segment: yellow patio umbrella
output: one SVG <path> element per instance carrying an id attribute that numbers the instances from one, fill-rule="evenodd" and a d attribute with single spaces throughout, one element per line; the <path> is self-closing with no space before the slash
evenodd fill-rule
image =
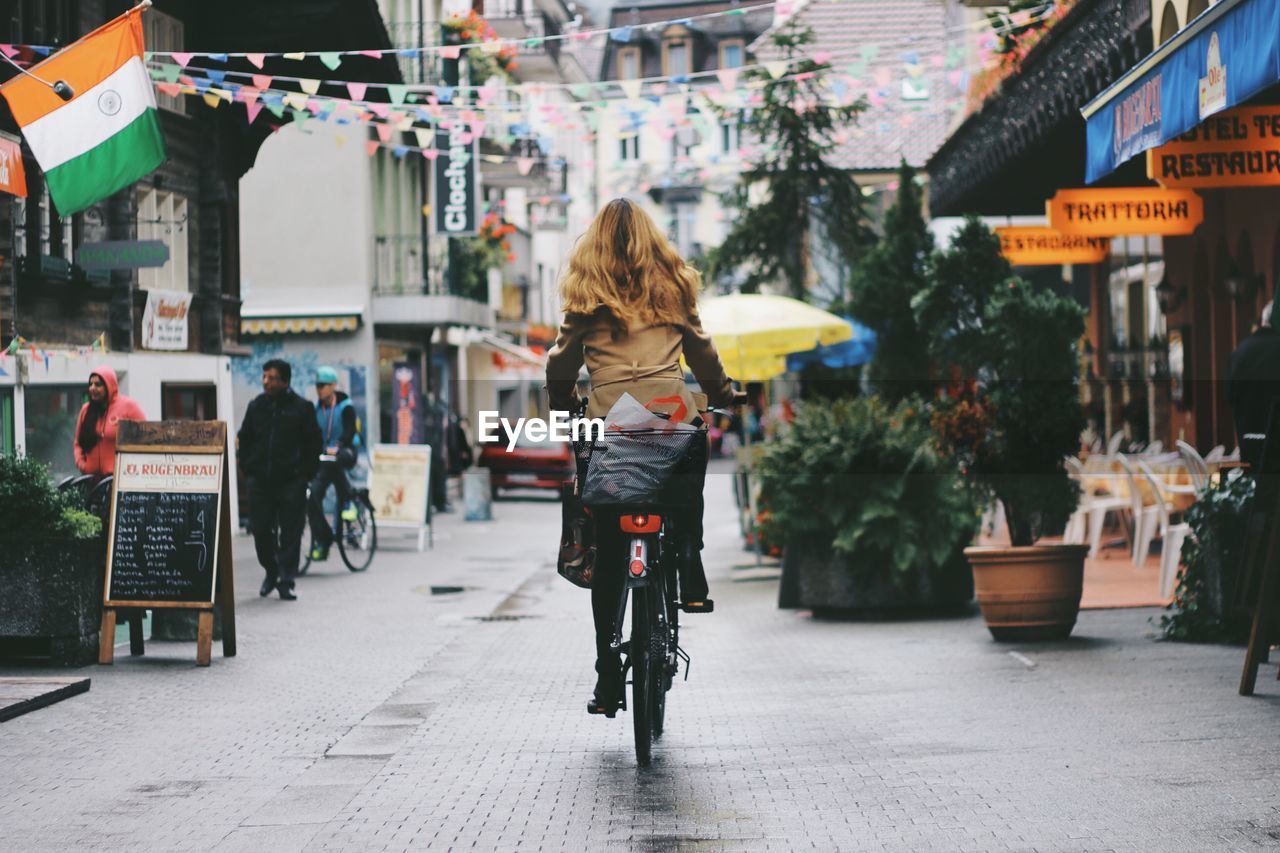
<path id="1" fill-rule="evenodd" d="M 786 373 L 786 355 L 842 342 L 853 338 L 853 328 L 849 322 L 840 317 L 793 298 L 763 294 L 734 294 L 707 299 L 701 303 L 699 312 L 704 329 L 712 338 L 730 377 L 741 382 L 769 380 Z M 754 487 L 748 486 L 748 525 L 754 533 L 757 566 L 762 562 L 762 544 L 756 522 L 758 513 Z M 739 456 L 739 466 L 749 475 L 754 464 L 749 430 L 744 430 L 745 454 Z"/>
<path id="2" fill-rule="evenodd" d="M 852 325 L 843 318 L 793 298 L 763 294 L 734 294 L 710 298 L 701 303 L 699 311 L 703 326 L 715 343 L 729 376 L 740 381 L 763 381 L 786 373 L 786 355 L 847 341 L 853 337 Z"/>

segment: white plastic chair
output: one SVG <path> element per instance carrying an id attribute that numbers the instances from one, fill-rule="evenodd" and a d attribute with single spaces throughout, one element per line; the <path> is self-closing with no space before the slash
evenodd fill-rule
<path id="1" fill-rule="evenodd" d="M 1222 445 L 1215 445 L 1204 458 L 1206 463 L 1218 462 L 1224 459 L 1225 453 L 1225 447 Z"/>
<path id="2" fill-rule="evenodd" d="M 1143 452 L 1144 455 L 1152 456 L 1160 454 L 1163 449 L 1163 445 L 1160 440 L 1156 440 L 1147 445 Z"/>
<path id="3" fill-rule="evenodd" d="M 1084 542 L 1087 534 L 1090 546 L 1089 558 L 1096 557 L 1100 548 L 1102 533 L 1104 529 L 1106 516 L 1110 513 L 1119 513 L 1130 505 L 1127 497 L 1112 495 L 1096 495 L 1083 491 L 1077 508 L 1068 523 L 1064 535 L 1064 544 L 1075 544 Z M 1086 468 L 1076 457 L 1067 457 L 1065 461 L 1068 474 L 1084 488 L 1085 484 Z"/>
<path id="4" fill-rule="evenodd" d="M 1162 516 L 1167 520 L 1167 509 L 1157 491 L 1152 503 L 1147 503 L 1144 491 L 1140 485 L 1139 472 L 1135 470 L 1134 463 L 1124 455 L 1119 455 L 1118 459 L 1128 479 L 1130 508 L 1133 521 L 1133 534 L 1131 556 L 1135 566 L 1140 567 L 1144 564 L 1157 530 L 1163 526 L 1161 522 Z"/>
<path id="5" fill-rule="evenodd" d="M 1171 528 L 1170 516 L 1175 506 L 1169 497 L 1179 494 L 1195 496 L 1199 491 L 1192 486 L 1182 486 L 1170 484 L 1159 478 L 1146 462 L 1139 460 L 1137 466 L 1152 491 L 1156 511 L 1154 517 L 1159 527 L 1159 533 L 1165 550 L 1172 550 L 1169 546 L 1169 532 Z M 1136 565 L 1140 566 L 1144 564 L 1155 529 L 1151 522 L 1143 532 L 1147 541 L 1140 554 L 1141 559 L 1136 561 Z M 1165 560 L 1162 550 L 1162 571 Z"/>
<path id="6" fill-rule="evenodd" d="M 1106 451 L 1106 455 L 1110 457 L 1116 456 L 1119 452 L 1125 436 L 1123 430 L 1119 430 L 1108 440 Z"/>
<path id="7" fill-rule="evenodd" d="M 1192 485 L 1198 493 L 1208 485 L 1210 473 L 1205 459 L 1201 457 L 1196 449 L 1184 441 L 1178 439 L 1177 443 L 1179 454 L 1191 475 Z"/>
<path id="8" fill-rule="evenodd" d="M 1168 598 L 1172 596 L 1175 588 L 1179 567 L 1181 563 L 1180 557 L 1182 548 L 1186 539 L 1191 533 L 1189 524 L 1184 522 L 1169 525 L 1165 532 L 1162 548 L 1159 581 L 1159 593 L 1161 598 Z"/>
<path id="9" fill-rule="evenodd" d="M 1238 446 L 1233 449 L 1231 453 L 1223 457 L 1223 461 L 1227 461 L 1238 462 L 1240 459 L 1240 447 Z"/>

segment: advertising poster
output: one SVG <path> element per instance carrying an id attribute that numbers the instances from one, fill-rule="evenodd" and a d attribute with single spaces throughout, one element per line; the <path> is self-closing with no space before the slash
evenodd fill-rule
<path id="1" fill-rule="evenodd" d="M 426 439 L 425 417 L 422 390 L 422 373 L 420 365 L 403 362 L 398 362 L 393 365 L 392 373 L 391 416 L 391 439 L 393 444 L 402 445 L 423 444 Z"/>
<path id="2" fill-rule="evenodd" d="M 428 445 L 380 445 L 373 446 L 370 452 L 369 496 L 379 525 L 402 525 L 419 527 L 425 524 L 427 519 L 431 449 Z"/>

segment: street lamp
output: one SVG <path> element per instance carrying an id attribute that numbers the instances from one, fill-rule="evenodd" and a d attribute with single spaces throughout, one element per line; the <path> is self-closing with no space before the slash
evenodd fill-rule
<path id="1" fill-rule="evenodd" d="M 1182 305 L 1186 294 L 1186 287 L 1175 287 L 1170 281 L 1166 271 L 1154 289 L 1159 307 L 1162 313 L 1166 315 L 1173 313 Z"/>
<path id="2" fill-rule="evenodd" d="M 1241 303 L 1246 302 L 1253 298 L 1260 284 L 1261 276 L 1241 272 L 1233 258 L 1223 281 L 1224 288 L 1234 301 Z"/>

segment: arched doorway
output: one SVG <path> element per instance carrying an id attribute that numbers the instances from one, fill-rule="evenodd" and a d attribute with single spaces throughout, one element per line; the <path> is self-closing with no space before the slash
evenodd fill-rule
<path id="1" fill-rule="evenodd" d="M 1167 0 L 1161 15 L 1160 23 L 1159 36 L 1157 46 L 1166 42 L 1180 29 L 1180 24 L 1176 8 L 1172 0 Z"/>
<path id="2" fill-rule="evenodd" d="M 1209 5 L 1209 0 L 1190 0 L 1187 7 L 1187 23 L 1189 23 L 1206 10 Z"/>

